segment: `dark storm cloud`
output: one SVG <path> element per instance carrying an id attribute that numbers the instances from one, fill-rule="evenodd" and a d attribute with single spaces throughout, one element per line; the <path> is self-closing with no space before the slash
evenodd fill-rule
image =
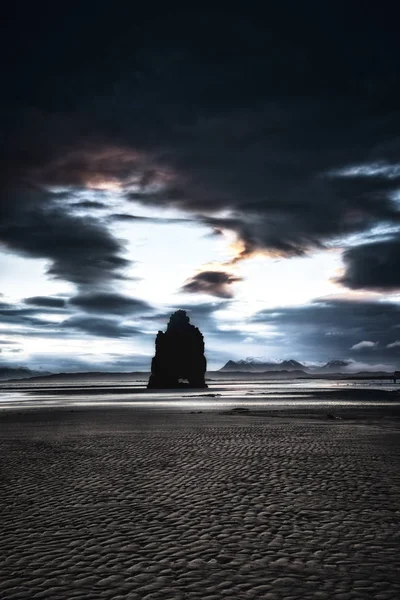
<path id="1" fill-rule="evenodd" d="M 230 288 L 231 284 L 241 281 L 242 279 L 229 273 L 222 271 L 203 271 L 194 276 L 182 287 L 182 291 L 193 293 L 203 293 L 223 298 L 229 298 L 233 296 L 233 292 Z"/>
<path id="2" fill-rule="evenodd" d="M 0 323 L 7 325 L 13 325 L 31 327 L 42 327 L 44 331 L 48 327 L 54 328 L 54 322 L 41 316 L 44 312 L 46 313 L 59 314 L 63 312 L 62 308 L 49 307 L 49 306 L 38 308 L 40 307 L 26 307 L 16 304 L 0 303 Z M 13 335 L 17 332 L 12 331 Z"/>
<path id="3" fill-rule="evenodd" d="M 252 322 L 273 326 L 282 336 L 278 343 L 288 351 L 295 351 L 297 358 L 308 360 L 328 360 L 338 358 L 350 358 L 376 362 L 379 360 L 392 361 L 396 364 L 400 362 L 400 347 L 390 345 L 399 339 L 400 315 L 400 304 L 386 302 L 339 300 L 318 300 L 306 306 L 262 310 L 253 317 Z"/>
<path id="4" fill-rule="evenodd" d="M 400 289 L 400 238 L 393 238 L 388 240 L 360 245 L 346 250 L 344 254 L 345 273 L 339 281 L 348 287 L 354 289 L 369 289 L 385 291 Z"/>
<path id="5" fill-rule="evenodd" d="M 105 284 L 113 279 L 122 277 L 121 271 L 129 262 L 121 256 L 124 245 L 110 234 L 100 222 L 91 217 L 77 217 L 67 212 L 64 208 L 54 201 L 52 194 L 36 188 L 23 187 L 4 190 L 0 197 L 0 239 L 5 246 L 20 254 L 31 257 L 49 259 L 50 264 L 46 271 L 53 277 L 70 281 L 78 285 Z"/>
<path id="6" fill-rule="evenodd" d="M 88 312 L 116 314 L 120 314 L 120 315 L 137 313 L 150 310 L 150 306 L 146 302 L 116 293 L 109 292 L 107 293 L 101 293 L 81 294 L 73 297 L 69 300 L 69 304 L 73 306 Z"/>
<path id="7" fill-rule="evenodd" d="M 102 186 L 105 181 L 120 182 L 131 199 L 147 204 L 175 206 L 190 212 L 216 230 L 233 230 L 243 242 L 241 257 L 260 249 L 287 256 L 300 255 L 349 233 L 367 230 L 373 223 L 398 221 L 399 209 L 392 195 L 399 186 L 398 170 L 400 129 L 397 22 L 386 11 L 345 8 L 312 3 L 308 6 L 271 6 L 255 9 L 181 8 L 177 13 L 168 5 L 156 12 L 143 6 L 120 12 L 96 6 L 96 10 L 66 7 L 62 19 L 50 9 L 42 15 L 37 7 L 10 16 L 2 41 L 8 62 L 3 71 L 2 117 L 6 141 L 2 149 L 8 179 L 44 186 Z M 120 243 L 99 223 L 85 217 L 72 217 L 65 208 L 52 209 L 52 197 L 35 200 L 34 214 L 21 202 L 7 215 L 7 228 L 0 231 L 4 243 L 14 251 L 47 258 L 52 262 L 51 273 L 79 284 L 113 278 L 125 264 Z M 354 165 L 365 165 L 350 177 L 344 170 Z M 368 171 L 367 164 L 384 165 Z"/>
<path id="8" fill-rule="evenodd" d="M 33 332 L 33 329 L 37 329 L 37 332 L 47 336 L 48 331 L 54 329 L 54 322 L 47 319 L 33 316 L 17 314 L 5 314 L 0 313 L 0 330 L 1 328 L 3 334 L 11 333 L 14 336 L 22 336 L 27 335 L 31 336 Z M 15 329 L 10 330 L 9 325 L 17 326 L 21 329 Z M 1 324 L 8 325 L 7 329 L 2 329 Z"/>
<path id="9" fill-rule="evenodd" d="M 102 210 L 107 208 L 107 204 L 98 201 L 88 200 L 82 200 L 82 201 L 71 204 L 71 208 L 76 209 L 85 209 Z"/>
<path id="10" fill-rule="evenodd" d="M 148 222 L 158 224 L 180 224 L 184 223 L 186 224 L 195 222 L 195 219 L 183 218 L 171 218 L 153 217 L 141 216 L 124 213 L 117 213 L 109 216 L 110 221 L 120 221 L 122 222 L 127 221 Z"/>
<path id="11" fill-rule="evenodd" d="M 16 319 L 38 315 L 42 314 L 43 312 L 48 313 L 52 313 L 56 314 L 63 313 L 63 308 L 53 307 L 49 306 L 41 307 L 37 306 L 33 307 L 29 306 L 27 307 L 20 304 L 14 304 L 3 302 L 0 305 L 0 315 L 5 318 L 10 317 L 16 318 Z"/>
<path id="12" fill-rule="evenodd" d="M 68 302 L 60 298 L 48 297 L 34 297 L 28 298 L 21 302 L 13 304 L 4 302 L 0 302 L 0 330 L 2 325 L 6 327 L 1 333 L 11 333 L 16 338 L 25 336 L 34 337 L 80 338 L 90 335 L 118 339 L 142 335 L 141 330 L 124 321 L 128 316 L 146 314 L 153 309 L 145 302 L 114 293 L 93 293 L 74 296 Z M 47 317 L 48 313 L 57 317 L 55 321 Z M 88 313 L 95 313 L 95 316 L 73 311 L 81 311 Z"/>
<path id="13" fill-rule="evenodd" d="M 66 301 L 62 298 L 42 296 L 34 296 L 36 297 L 31 297 L 23 299 L 23 303 L 34 306 L 41 307 L 62 308 L 66 306 Z"/>
<path id="14" fill-rule="evenodd" d="M 60 324 L 60 328 L 66 330 L 78 331 L 87 334 L 101 337 L 114 338 L 114 339 L 130 337 L 142 334 L 142 332 L 133 326 L 127 325 L 116 319 L 76 315 L 67 319 Z"/>
<path id="15" fill-rule="evenodd" d="M 54 337 L 58 339 L 67 338 L 81 338 L 87 335 L 117 339 L 142 336 L 142 331 L 121 319 L 102 316 L 93 316 L 81 314 L 75 314 L 63 319 L 66 311 L 62 308 L 46 306 L 38 307 L 25 307 L 21 305 L 6 304 L 0 305 L 0 330 L 2 324 L 8 327 L 1 332 L 5 334 L 11 333 L 16 338 L 27 336 L 32 337 Z M 96 309 L 90 307 L 90 312 L 100 312 L 106 314 L 124 314 L 133 312 L 139 309 L 138 305 L 133 301 L 128 310 L 128 305 L 120 304 L 118 295 L 113 301 L 109 299 L 107 304 L 106 299 L 96 305 Z M 61 316 L 61 320 L 57 322 L 42 316 L 43 312 Z M 139 307 L 143 310 L 147 305 Z"/>
<path id="16" fill-rule="evenodd" d="M 129 221 L 138 221 L 138 222 L 151 220 L 149 218 L 140 216 L 123 213 L 117 213 L 109 216 L 110 221 L 122 221 L 120 222 Z"/>

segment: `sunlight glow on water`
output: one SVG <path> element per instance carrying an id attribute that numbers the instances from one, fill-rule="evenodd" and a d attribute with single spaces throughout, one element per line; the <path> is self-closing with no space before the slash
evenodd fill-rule
<path id="1" fill-rule="evenodd" d="M 359 381 L 355 382 L 322 380 L 306 381 L 220 381 L 210 382 L 209 390 L 191 390 L 185 389 L 165 391 L 146 390 L 144 382 L 138 381 L 98 381 L 52 382 L 32 382 L 4 383 L 0 385 L 0 409 L 24 408 L 103 407 L 154 408 L 173 409 L 230 409 L 236 407 L 251 407 L 259 409 L 292 409 L 300 407 L 321 408 L 325 407 L 400 406 L 399 395 L 384 393 L 398 391 L 400 387 L 385 381 Z M 371 397 L 370 392 L 383 392 L 380 396 L 375 394 Z"/>

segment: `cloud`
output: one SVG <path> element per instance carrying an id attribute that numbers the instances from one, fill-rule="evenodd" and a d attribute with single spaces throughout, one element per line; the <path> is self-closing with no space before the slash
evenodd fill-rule
<path id="1" fill-rule="evenodd" d="M 107 208 L 107 204 L 106 204 L 102 202 L 91 200 L 81 200 L 83 201 L 76 202 L 72 204 L 71 203 L 71 208 L 76 209 L 85 209 L 102 210 Z"/>
<path id="2" fill-rule="evenodd" d="M 149 312 L 150 308 L 146 303 L 135 299 L 116 294 L 100 293 L 74 296 L 66 306 L 51 303 L 57 298 L 45 297 L 34 297 L 26 299 L 31 301 L 29 305 L 0 303 L 0 329 L 3 335 L 11 334 L 15 339 L 31 338 L 57 338 L 59 342 L 65 339 L 83 339 L 88 336 L 94 336 L 118 339 L 141 336 L 142 340 L 145 333 L 127 320 L 128 316 Z M 74 308 L 96 315 L 78 313 L 70 314 Z"/>
<path id="3" fill-rule="evenodd" d="M 397 341 L 397 340 L 393 342 L 388 344 L 386 347 L 389 348 L 396 348 L 400 347 L 400 341 Z"/>
<path id="4" fill-rule="evenodd" d="M 383 363 L 377 363 L 375 362 L 371 363 L 356 361 L 352 360 L 343 370 L 344 372 L 351 373 L 358 373 L 368 371 L 372 371 L 379 372 L 377 371 L 389 372 L 393 371 L 393 364 Z"/>
<path id="5" fill-rule="evenodd" d="M 47 328 L 54 328 L 55 322 L 43 316 L 43 313 L 58 315 L 62 316 L 64 312 L 63 308 L 47 306 L 43 307 L 27 307 L 17 304 L 0 303 L 0 323 L 3 323 L 7 327 L 12 326 L 27 328 L 25 332 L 22 328 L 22 332 L 31 334 L 31 328 L 42 328 L 43 330 L 47 330 Z M 11 330 L 13 335 L 17 335 L 19 331 L 15 330 Z"/>
<path id="6" fill-rule="evenodd" d="M 96 21 L 71 9 L 60 24 L 53 14 L 32 12 L 10 22 L 2 40 L 5 49 L 15 45 L 16 33 L 21 43 L 18 53 L 13 51 L 3 82 L 8 91 L 1 117 L 7 143 L 0 149 L 8 179 L 26 183 L 43 187 L 65 186 L 118 189 L 142 204 L 179 207 L 216 230 L 231 230 L 241 239 L 241 258 L 259 250 L 286 256 L 301 255 L 314 248 L 321 248 L 350 233 L 367 231 L 374 223 L 399 221 L 399 205 L 392 198 L 399 185 L 398 155 L 400 118 L 397 108 L 400 89 L 397 64 L 397 31 L 386 22 L 381 28 L 379 15 L 330 7 L 328 16 L 321 8 L 292 8 L 289 19 L 285 8 L 275 5 L 267 15 L 256 11 L 184 9 L 178 13 L 165 10 L 155 24 L 152 12 L 143 7 L 130 14 L 96 11 Z M 123 244 L 108 231 L 104 223 L 84 217 L 71 217 L 70 208 L 54 207 L 52 197 L 34 200 L 37 210 L 30 211 L 19 199 L 1 232 L 5 244 L 14 251 L 50 259 L 52 275 L 80 284 L 94 284 L 117 277 L 123 267 Z M 72 231 L 76 232 L 76 244 L 69 254 L 64 249 L 72 246 Z"/>
<path id="7" fill-rule="evenodd" d="M 202 271 L 194 276 L 184 284 L 181 291 L 193 293 L 203 293 L 223 298 L 228 298 L 232 297 L 233 293 L 231 289 L 229 289 L 232 284 L 241 281 L 242 278 L 223 271 L 213 271 Z"/>
<path id="8" fill-rule="evenodd" d="M 123 315 L 136 313 L 149 310 L 150 306 L 144 301 L 119 294 L 111 292 L 97 292 L 93 293 L 77 295 L 69 299 L 69 304 L 87 312 L 106 313 Z"/>
<path id="9" fill-rule="evenodd" d="M 116 213 L 109 216 L 110 221 L 114 221 L 127 222 L 136 221 L 138 222 L 151 220 L 149 218 L 130 214 L 124 213 Z"/>
<path id="10" fill-rule="evenodd" d="M 353 289 L 368 289 L 386 291 L 400 289 L 400 238 L 390 238 L 392 239 L 372 243 L 364 244 L 350 248 L 346 250 L 343 257 L 345 266 L 345 273 L 339 280 L 339 282 Z"/>
<path id="11" fill-rule="evenodd" d="M 41 307 L 61 308 L 65 308 L 66 302 L 63 298 L 53 297 L 39 296 L 26 298 L 23 301 L 24 304 Z"/>
<path id="12" fill-rule="evenodd" d="M 352 350 L 356 350 L 371 349 L 376 348 L 377 344 L 376 342 L 368 341 L 362 341 L 355 344 L 351 347 Z"/>
<path id="13" fill-rule="evenodd" d="M 130 325 L 127 325 L 116 319 L 84 316 L 76 315 L 64 320 L 60 325 L 60 329 L 78 331 L 91 335 L 116 339 L 135 336 L 142 333 L 139 329 Z"/>
<path id="14" fill-rule="evenodd" d="M 71 337 L 76 338 L 95 335 L 95 336 L 119 339 L 138 335 L 142 333 L 135 327 L 120 318 L 108 318 L 105 314 L 127 315 L 135 311 L 149 309 L 147 304 L 115 294 L 95 294 L 90 295 L 75 296 L 77 307 L 90 312 L 103 313 L 102 316 L 92 316 L 80 314 L 74 314 L 65 318 L 66 309 L 62 306 L 52 305 L 47 297 L 36 297 L 30 298 L 32 306 L 27 307 L 20 304 L 4 304 L 0 308 L 0 324 L 3 323 L 7 328 L 3 333 L 12 333 L 13 337 L 53 337 L 60 340 Z M 58 320 L 53 320 L 42 314 L 58 316 Z"/>
<path id="15" fill-rule="evenodd" d="M 130 262 L 122 256 L 124 244 L 112 236 L 102 223 L 92 217 L 74 216 L 55 201 L 55 194 L 38 188 L 27 187 L 19 188 L 12 187 L 4 190 L 0 196 L 0 240 L 9 249 L 19 254 L 31 257 L 48 259 L 50 263 L 47 271 L 50 276 L 69 281 L 79 286 L 98 285 L 107 285 L 110 281 L 123 277 L 122 271 Z"/>
<path id="16" fill-rule="evenodd" d="M 195 222 L 195 219 L 186 218 L 158 217 L 153 217 L 134 215 L 127 213 L 116 213 L 109 216 L 110 221 L 117 221 L 147 222 L 157 224 L 180 224 L 184 223 L 186 224 L 190 223 Z"/>

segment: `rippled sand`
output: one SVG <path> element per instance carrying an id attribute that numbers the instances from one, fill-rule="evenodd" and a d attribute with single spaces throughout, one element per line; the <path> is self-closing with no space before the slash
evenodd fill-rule
<path id="1" fill-rule="evenodd" d="M 273 416 L 266 414 L 189 413 L 119 409 L 109 410 L 81 410 L 70 411 L 60 410 L 2 414 L 0 422 L 1 505 L 0 538 L 1 546 L 0 597 L 5 599 L 40 598 L 65 599 L 212 599 L 373 598 L 380 600 L 400 597 L 400 586 L 396 583 L 400 512 L 399 431 L 389 420 L 358 422 L 352 419 L 333 420 Z"/>

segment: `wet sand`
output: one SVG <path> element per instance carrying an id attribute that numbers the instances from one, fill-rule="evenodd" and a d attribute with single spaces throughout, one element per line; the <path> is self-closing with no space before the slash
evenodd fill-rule
<path id="1" fill-rule="evenodd" d="M 342 419 L 329 419 L 323 412 L 261 411 L 240 414 L 230 411 L 171 410 L 134 408 L 57 409 L 3 412 L 0 416 L 0 537 L 1 541 L 0 597 L 8 599 L 48 598 L 57 599 L 220 599 L 366 598 L 381 600 L 400 597 L 397 571 L 400 536 L 400 433 L 396 411 L 342 411 Z"/>

